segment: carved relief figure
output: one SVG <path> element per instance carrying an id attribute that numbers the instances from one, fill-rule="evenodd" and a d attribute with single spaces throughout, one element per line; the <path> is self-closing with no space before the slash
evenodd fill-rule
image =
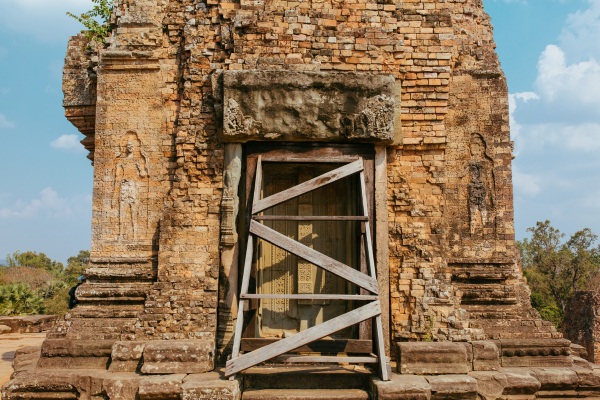
<path id="1" fill-rule="evenodd" d="M 488 223 L 493 222 L 493 209 L 495 205 L 495 187 L 493 179 L 493 175 L 492 164 L 485 151 L 485 143 L 480 135 L 472 134 L 470 144 L 470 160 L 468 164 L 468 176 L 470 180 L 468 186 L 468 194 L 470 225 L 470 231 L 471 235 L 482 233 L 484 228 Z"/>
<path id="2" fill-rule="evenodd" d="M 119 204 L 119 225 L 118 240 L 136 239 L 138 235 L 138 220 L 140 217 L 140 192 L 147 189 L 147 181 L 149 174 L 149 163 L 148 158 L 142 149 L 141 142 L 139 138 L 135 132 L 128 132 L 125 138 L 121 143 L 121 152 L 115 157 L 115 191 Z"/>
<path id="3" fill-rule="evenodd" d="M 379 95 L 369 99 L 365 107 L 360 113 L 350 117 L 347 116 L 342 119 L 342 125 L 344 128 L 347 136 L 374 137 L 393 137 L 394 121 L 394 100 L 385 95 Z"/>

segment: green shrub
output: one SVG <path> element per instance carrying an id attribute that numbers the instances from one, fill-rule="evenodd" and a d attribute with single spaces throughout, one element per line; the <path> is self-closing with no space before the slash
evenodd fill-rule
<path id="1" fill-rule="evenodd" d="M 42 298 L 36 294 L 25 284 L 10 284 L 8 285 L 0 286 L 0 314 L 4 316 L 22 316 L 43 314 L 45 311 L 45 306 Z"/>
<path id="2" fill-rule="evenodd" d="M 80 31 L 84 33 L 87 39 L 94 40 L 98 42 L 103 43 L 110 32 L 112 31 L 113 27 L 110 22 L 111 15 L 114 7 L 113 0 L 92 0 L 92 2 L 96 4 L 91 11 L 86 12 L 78 16 L 77 16 L 67 11 L 67 15 L 77 20 L 85 26 L 88 29 Z M 99 18 L 101 22 L 98 22 L 96 18 Z"/>

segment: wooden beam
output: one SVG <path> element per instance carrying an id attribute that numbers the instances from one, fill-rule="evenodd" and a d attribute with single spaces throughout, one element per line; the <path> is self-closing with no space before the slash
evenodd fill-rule
<path id="1" fill-rule="evenodd" d="M 353 356 L 346 357 L 324 356 L 315 356 L 293 355 L 285 355 L 277 357 L 272 361 L 284 363 L 377 363 L 378 361 L 377 357 L 351 357 Z"/>
<path id="2" fill-rule="evenodd" d="M 289 157 L 283 156 L 275 156 L 265 155 L 262 159 L 263 162 L 274 162 L 297 163 L 350 163 L 358 160 L 359 157 L 346 156 L 338 157 L 329 157 L 325 158 L 321 157 L 299 157 L 293 156 Z"/>
<path id="3" fill-rule="evenodd" d="M 291 351 L 295 349 L 334 333 L 367 319 L 381 314 L 379 301 L 375 301 L 359 308 L 298 333 L 290 337 L 234 359 L 229 360 L 226 365 L 225 376 L 230 376 L 258 364 Z"/>
<path id="4" fill-rule="evenodd" d="M 339 339 L 322 339 L 307 344 L 293 350 L 294 352 L 333 353 L 373 354 L 373 340 Z M 245 352 L 253 351 L 284 339 L 258 338 L 242 338 L 241 345 L 241 350 Z"/>
<path id="5" fill-rule="evenodd" d="M 306 221 L 368 221 L 368 217 L 360 216 L 293 216 L 271 215 L 261 215 L 259 216 L 253 216 L 252 219 L 257 220 L 273 220 Z"/>
<path id="6" fill-rule="evenodd" d="M 376 279 L 366 275 L 336 260 L 314 250 L 300 243 L 281 234 L 270 228 L 255 221 L 251 221 L 250 232 L 272 244 L 281 248 L 317 266 L 322 268 L 367 290 L 374 294 L 378 293 L 378 285 Z"/>
<path id="7" fill-rule="evenodd" d="M 390 283 L 389 260 L 389 237 L 388 214 L 388 182 L 387 159 L 387 150 L 386 146 L 375 146 L 375 225 L 375 253 L 377 273 L 377 279 L 379 286 L 379 294 L 382 311 L 381 318 L 386 355 L 389 356 L 391 352 L 390 327 Z"/>
<path id="8" fill-rule="evenodd" d="M 244 266 L 242 284 L 240 292 L 240 299 L 237 316 L 236 326 L 234 334 L 234 340 L 231 358 L 236 359 L 239 355 L 243 324 L 244 302 L 248 301 L 242 298 L 247 292 L 249 284 L 250 273 L 253 251 L 253 239 L 252 235 L 248 235 L 248 240 L 246 249 L 246 256 Z"/>
<path id="9" fill-rule="evenodd" d="M 255 214 L 254 209 L 256 206 L 261 200 L 260 201 L 260 196 L 262 188 L 262 158 L 263 157 L 259 156 L 257 162 L 256 170 L 255 177 L 256 175 L 255 181 L 255 185 L 253 201 L 253 210 L 252 214 Z"/>
<path id="10" fill-rule="evenodd" d="M 378 300 L 378 296 L 374 295 L 358 295 L 326 294 L 298 294 L 282 295 L 260 294 L 246 294 L 241 296 L 241 298 L 246 299 L 279 299 L 302 300 L 348 300 L 367 301 L 371 301 Z"/>
<path id="11" fill-rule="evenodd" d="M 364 170 L 362 158 L 358 160 L 329 172 L 288 189 L 273 195 L 254 203 L 252 213 L 255 214 L 294 198 L 295 198 L 346 177 Z M 261 161 L 261 159 L 259 155 L 257 170 L 257 180 Z"/>

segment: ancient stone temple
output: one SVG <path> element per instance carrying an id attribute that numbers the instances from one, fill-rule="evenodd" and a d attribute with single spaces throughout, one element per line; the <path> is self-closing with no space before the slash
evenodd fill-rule
<path id="1" fill-rule="evenodd" d="M 531 307 L 515 244 L 507 83 L 496 55 L 490 20 L 480 0 L 267 0 L 115 0 L 112 35 L 102 45 L 76 35 L 69 41 L 64 70 L 65 116 L 83 133 L 94 171 L 91 259 L 83 284 L 76 289 L 78 305 L 50 332 L 42 347 L 18 350 L 13 379 L 2 388 L 3 399 L 298 399 L 495 399 L 580 398 L 600 396 L 600 369 L 584 360 L 584 348 L 572 345 Z"/>

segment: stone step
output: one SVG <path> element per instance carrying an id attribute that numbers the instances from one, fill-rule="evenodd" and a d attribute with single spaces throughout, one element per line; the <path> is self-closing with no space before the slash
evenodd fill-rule
<path id="1" fill-rule="evenodd" d="M 359 389 L 246 389 L 242 395 L 242 400 L 369 400 L 369 392 Z"/>
<path id="2" fill-rule="evenodd" d="M 369 385 L 369 380 L 372 374 L 369 370 L 359 366 L 317 365 L 289 366 L 285 365 L 278 365 L 274 366 L 262 366 L 251 368 L 243 372 L 244 389 L 319 389 L 323 388 L 332 389 L 366 389 Z"/>

